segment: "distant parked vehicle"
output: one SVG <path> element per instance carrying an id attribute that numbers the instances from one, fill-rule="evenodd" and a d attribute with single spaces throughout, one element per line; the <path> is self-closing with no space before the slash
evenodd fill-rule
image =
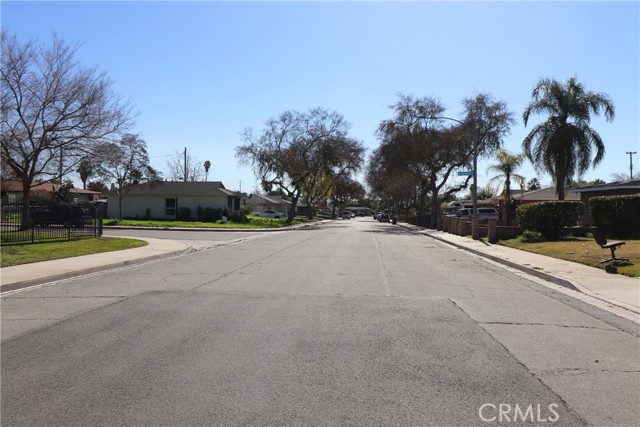
<path id="1" fill-rule="evenodd" d="M 378 216 L 378 221 L 381 222 L 387 222 L 387 223 L 391 221 L 391 218 L 389 214 L 383 213 Z"/>
<path id="2" fill-rule="evenodd" d="M 283 218 L 286 216 L 282 213 L 274 210 L 264 210 L 261 212 L 252 212 L 251 215 L 260 217 L 271 218 Z"/>
<path id="3" fill-rule="evenodd" d="M 478 223 L 488 223 L 488 219 L 499 219 L 500 215 L 496 208 L 477 208 Z M 467 220 L 471 220 L 473 209 L 471 208 L 464 208 L 455 213 L 455 217 Z"/>
<path id="4" fill-rule="evenodd" d="M 73 205 L 47 205 L 43 206 L 35 206 L 31 207 L 31 219 L 34 226 L 39 226 L 44 227 L 52 225 L 61 225 L 65 227 L 75 227 L 79 228 L 84 227 L 87 223 L 91 221 L 91 217 L 89 213 L 85 211 L 82 207 Z"/>
<path id="5" fill-rule="evenodd" d="M 342 210 L 341 217 L 343 219 L 351 219 L 352 217 L 352 212 L 347 210 L 343 211 Z"/>

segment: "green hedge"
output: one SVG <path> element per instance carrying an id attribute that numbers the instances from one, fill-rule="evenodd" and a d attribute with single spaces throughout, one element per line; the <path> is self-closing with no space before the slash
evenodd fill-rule
<path id="1" fill-rule="evenodd" d="M 565 227 L 572 227 L 576 225 L 583 212 L 583 205 L 581 202 L 565 201 L 549 201 L 529 204 L 519 206 L 516 211 L 516 215 L 520 226 L 523 230 L 536 231 L 540 233 L 548 240 L 557 240 L 563 237 L 566 233 Z"/>
<path id="2" fill-rule="evenodd" d="M 640 195 L 599 196 L 590 198 L 590 211 L 593 223 L 604 231 L 609 237 L 627 238 L 638 235 L 640 235 Z"/>
<path id="3" fill-rule="evenodd" d="M 229 215 L 229 220 L 235 223 L 240 223 L 245 224 L 243 223 L 248 223 L 249 221 L 245 213 L 241 210 L 233 210 Z"/>

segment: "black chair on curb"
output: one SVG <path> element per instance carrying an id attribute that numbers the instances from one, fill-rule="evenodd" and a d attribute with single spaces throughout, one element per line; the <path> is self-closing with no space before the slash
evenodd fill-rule
<path id="1" fill-rule="evenodd" d="M 600 262 L 603 263 L 609 262 L 614 264 L 626 262 L 630 262 L 628 258 L 620 258 L 615 256 L 615 250 L 626 243 L 623 241 L 616 241 L 608 242 L 604 234 L 601 230 L 596 228 L 592 233 L 596 242 L 601 248 L 606 249 L 610 249 L 611 253 L 611 258 L 606 258 L 601 260 Z"/>

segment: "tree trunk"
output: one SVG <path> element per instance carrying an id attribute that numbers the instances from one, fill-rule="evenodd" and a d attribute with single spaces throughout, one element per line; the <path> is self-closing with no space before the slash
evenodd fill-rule
<path id="1" fill-rule="evenodd" d="M 300 195 L 298 194 L 294 196 L 293 195 L 291 206 L 286 223 L 290 225 L 293 223 L 295 212 Z"/>
<path id="2" fill-rule="evenodd" d="M 510 226 L 510 180 L 508 174 L 505 181 L 505 195 L 504 199 L 505 205 L 504 207 L 505 211 L 505 224 L 506 226 Z"/>
<path id="3" fill-rule="evenodd" d="M 30 208 L 30 191 L 31 183 L 22 181 L 23 186 L 22 191 L 22 214 L 20 230 L 25 231 L 23 230 L 27 230 L 31 227 Z"/>
<path id="4" fill-rule="evenodd" d="M 433 229 L 437 229 L 437 218 L 439 214 L 439 208 L 438 189 L 432 189 L 431 204 L 431 211 L 429 228 Z"/>

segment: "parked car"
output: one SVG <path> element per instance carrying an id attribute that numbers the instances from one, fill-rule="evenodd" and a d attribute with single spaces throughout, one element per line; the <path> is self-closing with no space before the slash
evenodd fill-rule
<path id="1" fill-rule="evenodd" d="M 488 223 L 488 219 L 499 219 L 500 216 L 498 210 L 495 208 L 479 207 L 477 209 L 478 223 Z M 471 220 L 473 209 L 471 208 L 465 208 L 461 209 L 454 214 L 454 216 L 467 220 Z"/>
<path id="2" fill-rule="evenodd" d="M 378 221 L 381 222 L 387 222 L 387 223 L 391 221 L 391 218 L 389 214 L 383 213 L 378 216 Z"/>
<path id="3" fill-rule="evenodd" d="M 82 207 L 73 205 L 47 205 L 43 206 L 33 206 L 31 209 L 31 218 L 33 225 L 44 227 L 52 225 L 61 225 L 65 227 L 76 227 L 81 228 L 91 221 L 91 215 L 87 212 Z"/>
<path id="4" fill-rule="evenodd" d="M 252 212 L 251 215 L 268 218 L 283 218 L 286 216 L 282 213 L 274 210 L 264 210 L 261 212 Z"/>
<path id="5" fill-rule="evenodd" d="M 351 211 L 345 210 L 346 211 L 342 211 L 341 216 L 342 219 L 350 219 L 352 218 L 352 214 Z"/>

